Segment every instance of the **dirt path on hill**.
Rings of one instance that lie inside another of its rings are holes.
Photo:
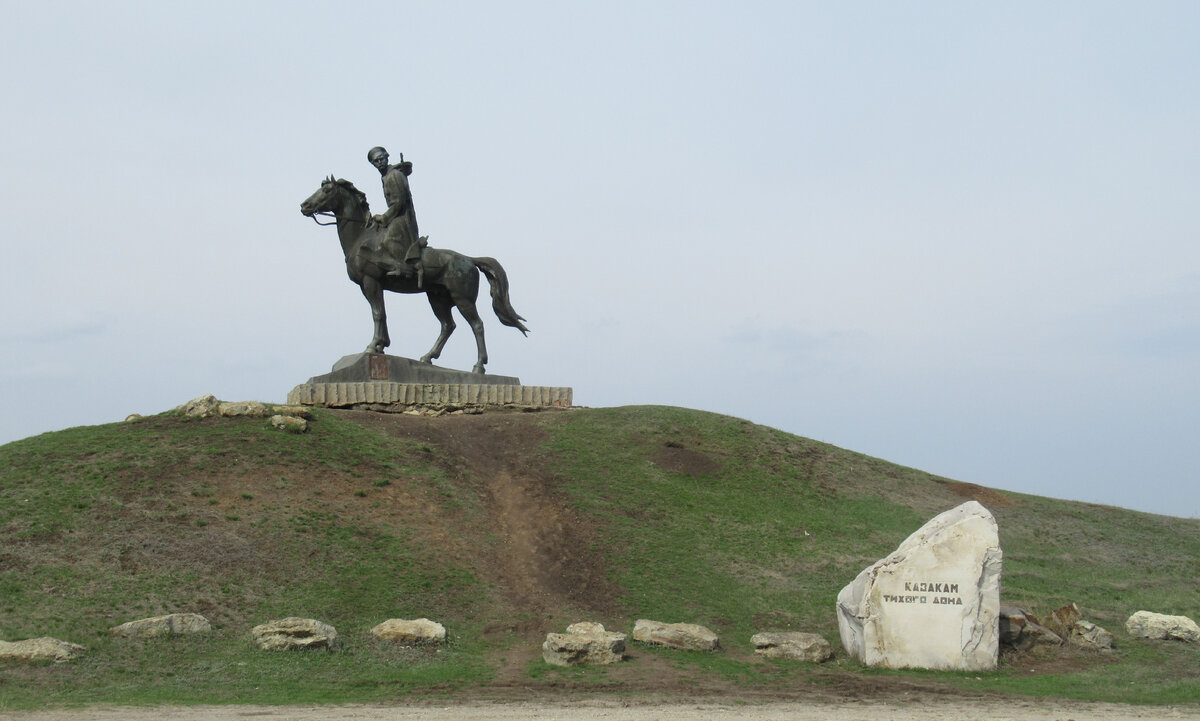
[[[1199,709],[1149,708],[1104,704],[1079,704],[1039,701],[938,702],[930,705],[862,702],[776,703],[753,705],[632,703],[627,701],[585,701],[577,703],[536,704],[527,702],[404,706],[383,706],[369,705],[288,707],[227,706],[131,708],[121,707],[25,712],[0,712],[0,721],[237,721],[250,718],[272,721],[419,721],[690,721],[717,719],[742,719],[749,721],[1122,721],[1135,718],[1144,721],[1176,721],[1182,719],[1200,719]]]
[[[336,414],[383,434],[422,441],[438,449],[437,455],[459,465],[446,469],[474,486],[485,505],[486,526],[467,532],[474,537],[461,539],[477,549],[482,561],[477,568],[478,574],[504,593],[506,608],[493,609],[492,617],[515,620],[484,629],[485,636],[514,638],[508,648],[497,651],[498,673],[494,683],[503,688],[523,683],[527,663],[541,656],[541,644],[548,632],[562,632],[568,624],[582,620],[608,621],[623,615],[619,600],[624,594],[610,582],[606,560],[596,551],[597,534],[593,520],[570,506],[560,487],[563,480],[548,472],[538,460],[538,451],[547,436],[530,413],[496,413],[434,417],[364,411],[340,410]],[[563,609],[574,609],[581,617],[557,617]]]

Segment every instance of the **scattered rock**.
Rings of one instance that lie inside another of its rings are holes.
[[[1025,629],[1023,636],[1028,640],[1024,643],[1025,647],[1031,650],[1042,648],[1056,648],[1062,646],[1065,642],[1063,638],[1035,621],[1031,618]]]
[[[838,594],[836,604],[841,642],[848,654],[871,666],[912,667],[948,670],[991,670],[997,666],[999,645],[999,591],[1002,555],[996,521],[989,511],[974,500],[938,515],[910,536],[893,553],[865,569]]]
[[[78,656],[86,650],[84,646],[49,637],[38,638],[12,642],[0,641],[0,659],[5,659],[32,662],[44,661],[65,662]]]
[[[600,623],[583,622],[570,625],[565,633],[548,633],[542,648],[545,663],[561,666],[592,665],[604,665],[617,663],[623,660],[627,636],[623,633],[607,632]]]
[[[371,633],[380,639],[403,645],[431,645],[444,643],[446,636],[444,625],[424,618],[414,620],[390,619],[385,621],[372,628]]]
[[[176,409],[184,414],[185,416],[197,418],[206,418],[217,414],[220,402],[211,394],[207,394],[191,400]]]
[[[241,401],[239,402],[219,402],[217,409],[219,415],[226,417],[253,417],[264,418],[272,415],[272,409],[265,404],[257,401]]]
[[[1025,629],[1029,622],[1029,618],[1024,610],[1017,607],[1001,606],[999,610],[999,643],[1002,647],[1017,648],[1025,633]]]
[[[316,620],[296,617],[289,617],[284,619],[271,621],[253,628],[251,634],[256,644],[263,650],[274,651],[316,648],[335,649],[341,646],[336,630],[331,626]]]
[[[1058,647],[1064,643],[1062,638],[1039,623],[1037,618],[1023,609],[1012,607],[1001,607],[999,625],[999,642],[1002,647],[1024,652],[1041,648]]]
[[[191,613],[177,613],[127,622],[109,629],[111,635],[136,638],[147,638],[166,635],[173,635],[191,633],[206,633],[212,630],[208,620],[202,615]]]
[[[304,433],[308,431],[308,421],[300,417],[281,415],[275,415],[270,418],[272,426],[283,431],[298,434]]]
[[[1133,614],[1127,619],[1125,627],[1130,636],[1141,638],[1168,640],[1172,639],[1195,643],[1200,641],[1200,625],[1187,616],[1177,616],[1167,615],[1141,610]]]
[[[1074,627],[1072,635],[1066,640],[1073,645],[1090,650],[1111,651],[1113,642],[1113,634],[1101,627],[1091,622],[1081,619]]]
[[[831,645],[822,636],[813,633],[795,632],[766,632],[755,634],[750,640],[756,648],[756,653],[769,658],[781,658],[820,663],[832,659],[834,655]]]
[[[1042,620],[1042,624],[1047,628],[1066,640],[1070,636],[1075,625],[1082,620],[1081,612],[1076,603],[1072,603],[1050,613]]]
[[[305,406],[291,405],[275,405],[271,407],[271,412],[278,415],[291,416],[306,419],[311,419],[312,415],[311,409]]]
[[[675,623],[669,624],[640,618],[634,623],[633,640],[641,642],[664,646],[681,650],[708,651],[718,651],[720,647],[717,635],[709,629],[701,625],[685,623]]]
[[[1113,637],[1111,633],[1093,623],[1084,620],[1077,604],[1072,603],[1050,613],[1042,622],[1045,627],[1071,645],[1084,649],[1104,651],[1111,650]]]

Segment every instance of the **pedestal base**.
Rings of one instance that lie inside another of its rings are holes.
[[[517,377],[480,374],[444,368],[406,358],[381,354],[362,353],[342,357],[330,373],[313,377],[306,383],[296,386],[288,395],[288,404],[348,408],[359,407],[379,410],[400,411],[416,408],[481,408],[492,407],[534,408],[571,407],[573,390],[569,387],[523,386]]]

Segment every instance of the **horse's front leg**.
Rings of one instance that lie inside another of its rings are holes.
[[[427,298],[434,313],[440,323],[441,327],[439,336],[431,350],[419,359],[423,363],[429,363],[440,356],[446,342],[454,330],[456,326],[452,316],[452,301],[445,291],[435,287],[427,291]]]
[[[364,352],[382,354],[390,344],[382,286],[377,279],[366,275],[360,284],[361,289],[371,308],[374,325],[374,334],[371,342]]]

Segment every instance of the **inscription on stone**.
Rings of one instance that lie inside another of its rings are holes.
[[[880,595],[884,603],[909,604],[923,604],[949,606],[963,606],[963,600],[959,594],[959,584],[946,582],[904,582],[904,594],[889,593],[881,590]]]
[[[370,380],[380,380],[385,381],[389,379],[389,370],[387,356],[383,354],[369,354]]]

